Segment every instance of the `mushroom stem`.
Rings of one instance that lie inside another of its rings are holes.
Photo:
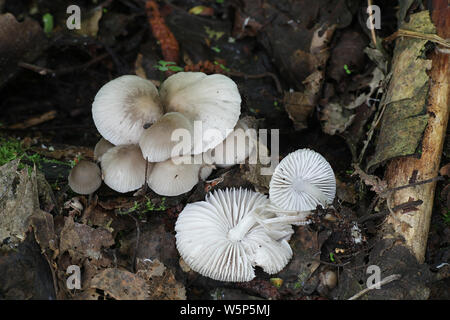
[[[327,198],[325,194],[317,187],[313,184],[303,179],[298,179],[294,182],[293,187],[293,189],[298,193],[304,192],[308,194],[317,199],[318,202],[324,206],[325,206],[327,202]]]
[[[229,230],[228,235],[228,239],[232,241],[241,241],[247,233],[255,224],[257,222],[255,216],[251,213],[246,216],[233,228]]]

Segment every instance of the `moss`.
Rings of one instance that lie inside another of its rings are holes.
[[[61,161],[44,157],[37,153],[33,153],[27,148],[25,148],[19,140],[12,138],[8,138],[0,137],[0,166],[18,158],[26,162],[25,164],[20,163],[19,170],[25,167],[27,163],[40,169],[42,168],[42,163],[51,163],[73,167],[73,166],[76,161],[66,162]]]

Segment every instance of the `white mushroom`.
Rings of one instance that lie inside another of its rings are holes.
[[[95,145],[94,152],[94,160],[100,162],[103,155],[105,153],[111,148],[115,146],[104,138],[101,138],[97,144]]]
[[[137,145],[120,145],[109,149],[103,156],[101,161],[102,173],[105,184],[115,191],[123,193],[133,191],[143,186],[145,182],[145,178],[146,160],[142,157],[142,153]],[[153,164],[148,161],[147,166],[148,172],[151,172]]]
[[[233,131],[228,135],[226,139],[214,148],[211,153],[213,154],[214,164],[218,167],[224,168],[243,163],[255,150],[257,145],[256,132],[248,127],[244,120],[240,119],[238,122]]]
[[[213,167],[209,165],[210,161],[206,163],[201,160],[202,155],[192,156],[187,156],[177,157],[161,162],[155,163],[147,181],[150,188],[159,195],[166,196],[176,196],[190,191],[201,179],[204,180],[211,174]]]
[[[126,75],[115,79],[105,84],[98,92],[92,105],[92,116],[95,124],[100,134],[107,140],[115,145],[126,144],[137,144],[142,133],[145,125],[151,124],[155,122],[162,116],[163,112],[160,102],[158,92],[154,84],[150,81],[134,75]]]
[[[97,190],[101,185],[102,182],[100,169],[97,164],[90,161],[81,160],[72,168],[68,177],[68,183],[71,189],[75,192],[79,194],[86,195],[91,194]]]
[[[151,162],[160,162],[176,156],[180,156],[190,154],[192,147],[193,127],[191,121],[178,112],[169,112],[163,116],[153,125],[144,131],[139,141],[139,143],[143,156]],[[175,149],[180,144],[183,148]]]
[[[195,121],[200,121],[202,131],[200,135],[194,137],[194,147],[193,154],[198,154],[206,151],[216,146],[225,139],[230,129],[233,129],[239,119],[241,99],[237,86],[231,79],[226,76],[219,74],[209,75],[199,72],[180,72],[171,76],[162,83],[160,90],[160,98],[167,112],[173,111],[181,113],[193,123],[195,128]]]
[[[333,202],[336,191],[336,183],[333,171],[329,163],[320,154],[309,149],[299,149],[285,157],[276,168],[272,176],[270,184],[269,193],[270,199],[272,203],[283,210],[302,211],[315,210],[318,204],[325,206]]]
[[[269,202],[266,196],[249,190],[241,189],[228,189],[215,191],[207,196],[206,200],[188,204],[180,214],[175,226],[177,248],[181,256],[191,269],[213,279],[222,281],[239,282],[250,281],[255,277],[254,266],[262,267],[264,271],[271,274],[279,272],[288,262],[292,256],[292,251],[287,241],[293,231],[291,227],[286,225],[281,226],[284,232],[270,232],[258,222],[258,214]]]

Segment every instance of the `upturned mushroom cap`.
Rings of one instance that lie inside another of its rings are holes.
[[[248,130],[250,129],[243,120],[239,120],[233,131],[227,136],[227,138],[214,148],[212,152],[215,166],[222,168],[229,167],[238,164],[243,163],[255,149],[257,141],[252,136]]]
[[[279,272],[288,262],[293,255],[284,233],[281,239],[273,239],[265,228],[256,221],[255,212],[259,210],[269,202],[266,196],[249,190],[239,189],[227,189],[216,191],[207,195],[206,200],[188,204],[179,215],[175,227],[177,248],[181,256],[191,269],[203,275],[219,281],[242,282],[251,280],[255,277],[254,266],[261,266],[265,272],[272,274]],[[283,228],[290,228],[290,235],[293,229],[285,224]]]
[[[334,174],[330,165],[322,155],[309,149],[299,149],[285,157],[277,166],[272,176],[269,189],[269,195],[272,203],[284,210],[300,211],[315,210],[318,204],[324,206],[331,203],[334,199],[336,191],[336,183]]]
[[[100,169],[97,164],[90,161],[81,160],[72,168],[68,177],[68,183],[71,189],[75,192],[79,194],[87,195],[93,193],[100,187],[102,182]]]
[[[200,137],[202,141],[194,141],[194,147],[193,154],[198,154],[206,151],[216,146],[225,139],[230,129],[233,129],[239,119],[241,99],[237,86],[230,78],[220,74],[209,75],[199,72],[180,72],[171,76],[162,83],[160,90],[160,96],[163,104],[168,112],[172,111],[179,112],[192,121],[201,121],[203,133]],[[213,130],[220,134],[210,134]]]
[[[164,196],[176,196],[188,192],[198,183],[200,179],[204,180],[211,174],[213,167],[200,161],[194,159],[203,156],[201,155],[196,156],[186,156],[178,157],[154,164],[154,166],[147,180],[149,187],[158,194]]]
[[[143,156],[151,162],[161,162],[178,155],[179,156],[190,154],[192,147],[193,127],[191,121],[178,112],[168,112],[155,123],[147,129],[145,129],[139,141],[139,145],[141,149]],[[178,150],[181,151],[185,151],[180,154],[174,155],[175,147],[181,142],[173,139],[180,139],[180,136],[173,136],[173,135],[183,134],[181,141],[186,144],[185,150]],[[188,141],[182,141],[188,139]]]
[[[137,144],[144,129],[144,125],[154,123],[162,116],[163,112],[160,102],[158,92],[155,86],[152,82],[134,75],[126,75],[115,79],[105,84],[98,92],[92,105],[92,116],[95,124],[100,134],[107,140],[115,145],[128,144]]]
[[[97,144],[95,145],[94,152],[94,160],[100,162],[103,155],[105,153],[111,148],[115,146],[104,138],[101,138]]]
[[[146,162],[142,155],[141,151],[137,145],[120,145],[109,149],[103,156],[101,162],[102,174],[105,184],[115,191],[123,193],[133,191],[143,186],[145,182],[145,172]],[[148,162],[147,172],[151,172],[153,164]]]

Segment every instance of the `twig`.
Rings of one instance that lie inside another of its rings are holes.
[[[383,194],[391,193],[392,192],[407,188],[424,184],[430,183],[432,182],[444,180],[444,177],[440,176],[437,176],[432,178],[416,182],[405,185],[400,186],[392,188],[390,188],[383,192]]]
[[[361,224],[369,220],[379,218],[386,216],[389,212],[389,210],[383,210],[378,213],[372,214],[367,214],[361,217],[357,220],[358,224]],[[421,200],[417,200],[413,201],[409,201],[405,203],[396,206],[392,208],[392,211],[397,211],[405,209],[408,209],[422,204],[424,202]]]
[[[399,274],[393,274],[372,285],[369,286],[365,289],[359,292],[353,296],[348,299],[349,300],[355,300],[359,298],[371,290],[375,289],[391,282],[397,280],[401,278],[401,275]]]
[[[35,65],[24,62],[18,62],[18,66],[22,67],[22,68],[30,70],[42,75],[58,76],[68,74],[81,69],[85,69],[98,62],[104,59],[110,55],[110,53],[105,53],[101,55],[94,58],[86,63],[77,66],[65,68],[59,70],[55,70],[48,68]]]
[[[277,76],[274,74],[270,72],[265,72],[260,74],[252,75],[246,74],[242,72],[234,71],[229,71],[228,70],[227,75],[238,77],[242,77],[246,79],[257,79],[266,77],[270,77],[274,80],[278,93],[282,93],[282,88],[279,80]]]
[[[30,118],[22,122],[11,125],[6,128],[10,129],[26,129],[43,123],[52,120],[56,117],[57,112],[55,110],[51,110],[40,115],[39,116]]]
[[[140,233],[139,222],[132,214],[128,215],[135,221],[136,227],[136,239],[135,248],[132,259],[132,267],[134,274],[136,271],[136,258],[139,245],[140,237]]]
[[[374,48],[378,47],[377,46],[377,44],[376,37],[375,28],[373,24],[373,19],[372,10],[369,10],[369,21],[371,33],[372,40],[374,44]],[[368,0],[368,7],[369,9],[372,5],[372,1],[370,0]]]
[[[385,41],[389,41],[389,42],[397,38],[398,37],[409,37],[423,40],[427,40],[432,42],[437,43],[447,48],[450,48],[450,42],[449,42],[435,34],[426,34],[418,32],[403,29],[399,29],[391,35],[384,39]]]

